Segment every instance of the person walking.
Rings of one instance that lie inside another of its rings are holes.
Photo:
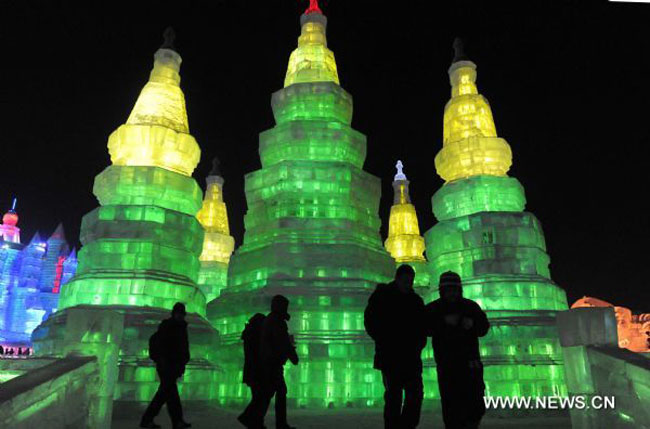
[[[263,422],[272,398],[275,396],[275,423],[276,429],[296,429],[288,424],[286,406],[287,388],[284,376],[284,366],[287,361],[291,361],[296,366],[299,361],[293,342],[292,336],[289,335],[287,321],[291,319],[288,312],[289,300],[281,295],[277,295],[272,298],[271,311],[266,317],[262,325],[260,354],[262,367],[261,375],[263,396],[259,414],[252,422],[261,426],[247,426],[253,428],[263,427]]]
[[[426,310],[428,333],[431,337],[436,362],[444,425],[448,429],[464,428],[465,429],[478,428],[481,420],[486,411],[483,398],[485,390],[483,375],[483,366],[480,358],[478,338],[486,335],[490,326],[486,315],[477,303],[462,296],[462,285],[460,275],[450,271],[442,274],[439,281],[440,298],[427,305]]]
[[[385,388],[384,401],[384,428],[389,429],[397,428],[404,429],[416,428],[419,423],[423,398],[422,364],[421,353],[427,342],[424,314],[425,307],[422,298],[413,291],[415,272],[410,265],[402,265],[397,268],[394,281],[388,284],[379,284],[370,297],[364,313],[364,323],[367,333],[375,342],[375,352],[374,367],[382,372],[383,383]]]
[[[261,354],[260,350],[262,338],[262,332],[264,321],[266,318],[265,314],[257,313],[250,318],[243,331],[241,337],[243,341],[244,353],[243,383],[248,385],[251,391],[251,400],[242,414],[238,416],[238,421],[248,428],[252,428],[259,429],[264,428],[263,421],[262,408],[265,403],[262,374],[263,364],[261,361]]]
[[[161,428],[154,421],[163,405],[167,403],[167,409],[172,422],[173,429],[188,428],[192,425],[184,421],[181,403],[177,386],[177,379],[183,375],[186,365],[190,359],[185,306],[183,303],[178,302],[173,306],[171,317],[162,321],[159,326],[157,331],[150,340],[150,357],[156,362],[156,369],[161,383],[156,393],[141,419],[140,428]]]

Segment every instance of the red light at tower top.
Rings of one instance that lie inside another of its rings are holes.
[[[322,14],[322,12],[318,4],[318,0],[310,0],[310,2],[309,6],[305,11],[304,13],[307,14],[314,13],[318,13]]]

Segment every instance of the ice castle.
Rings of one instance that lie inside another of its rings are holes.
[[[58,306],[60,288],[70,280],[77,267],[76,251],[67,242],[62,224],[61,223],[46,241],[37,232],[28,244],[21,243],[20,229],[17,225],[19,220],[15,198],[12,207],[3,217],[0,226],[0,345],[25,346],[31,345],[31,333],[38,325],[56,311]]]

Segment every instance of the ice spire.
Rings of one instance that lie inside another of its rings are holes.
[[[478,175],[505,176],[512,163],[512,156],[510,148],[506,141],[498,137],[489,103],[478,91],[476,84],[476,65],[465,55],[462,42],[457,38],[454,43],[454,60],[448,71],[452,88],[451,98],[445,107],[443,130],[443,147],[436,157],[435,163],[438,174],[446,181]]]
[[[154,55],[154,65],[148,82],[143,89],[128,119],[126,124],[153,124],[165,126],[179,132],[189,133],[189,128],[184,96],[180,86],[180,67],[182,60],[180,56],[173,48],[173,43],[175,36],[173,29],[167,28],[164,34],[164,43]]]
[[[226,204],[223,200],[223,189],[224,179],[220,176],[218,159],[214,157],[212,170],[206,178],[207,188],[204,201],[200,210],[197,214],[197,218],[206,232],[203,247],[203,251],[200,257],[200,261],[217,261],[228,263],[231,255],[234,249],[234,241],[233,237],[229,235],[229,227]]]
[[[404,165],[399,160],[396,165],[397,173],[394,178],[393,184],[394,192],[394,201],[390,212],[388,237],[385,243],[385,248],[398,263],[420,261],[424,261],[423,253],[425,249],[424,239],[420,234],[419,225],[415,208],[411,203],[409,193],[409,182],[402,170]]]
[[[316,0],[310,0],[310,6],[300,18],[301,28],[301,34],[298,39],[298,46],[291,54],[285,80],[285,87],[297,83],[330,81],[339,84],[337,68],[333,52],[327,48],[326,30],[327,19],[322,13]]]
[[[215,157],[212,162],[213,167],[206,179],[207,188],[202,207],[196,215],[204,230],[204,236],[202,252],[199,258],[200,262],[198,285],[206,297],[206,302],[210,302],[219,296],[222,289],[226,287],[229,261],[234,250],[234,238],[230,235],[226,205],[223,199],[223,189],[224,179],[220,176],[219,160]]]
[[[62,240],[66,240],[64,228],[62,223],[59,223],[51,236],[48,240],[48,241],[54,239]]]
[[[142,90],[126,123],[118,128],[109,138],[108,148],[114,165],[141,166],[157,166],[189,176],[199,162],[200,150],[194,138],[190,135],[184,95],[180,87],[180,73],[181,57],[174,49],[173,45],[175,36],[173,29],[169,28],[164,32],[164,42],[154,55],[154,63],[149,80]]]

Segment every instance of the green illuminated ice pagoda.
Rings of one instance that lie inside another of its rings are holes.
[[[458,39],[455,58],[449,70],[453,95],[444,110],[443,146],[435,159],[436,171],[447,182],[432,197],[433,211],[439,222],[425,234],[427,254],[431,273],[431,289],[436,291],[440,274],[451,269],[462,276],[464,296],[474,300],[486,311],[492,326],[488,335],[481,339],[480,349],[485,366],[485,377],[488,395],[519,396],[566,395],[561,349],[555,325],[555,312],[568,309],[565,292],[552,281],[549,270],[549,258],[541,225],[534,215],[523,210],[526,202],[523,188],[517,179],[506,176],[513,160],[508,142],[498,137],[489,103],[478,91],[476,84],[476,65],[465,57]]]
[[[366,154],[366,137],[351,127],[352,97],[340,86],[333,53],[327,48],[326,33],[327,18],[318,10],[310,9],[300,18],[302,29],[297,48],[291,55],[284,88],[272,94],[272,108],[277,125],[261,133],[259,149],[262,169],[246,175],[245,183],[248,211],[245,217],[246,230],[243,244],[231,257],[227,286],[218,298],[208,305],[208,318],[222,335],[221,363],[226,369],[226,382],[220,386],[219,397],[224,404],[242,402],[249,390],[241,381],[242,351],[240,335],[246,321],[256,312],[268,313],[271,296],[281,293],[290,299],[290,330],[295,336],[300,365],[286,369],[289,403],[295,406],[323,407],[366,406],[381,400],[383,389],[379,372],[372,369],[374,345],[364,330],[363,313],[369,295],[378,282],[388,282],[394,275],[395,262],[382,246],[378,213],[380,194],[380,180],[362,169]]]
[[[84,216],[80,235],[83,246],[79,253],[79,266],[74,277],[61,289],[59,311],[38,328],[32,338],[38,354],[56,356],[64,353],[75,334],[65,331],[70,313],[81,314],[84,321],[102,312],[114,314],[121,322],[110,331],[94,334],[90,331],[78,333],[82,353],[95,354],[100,350],[113,347],[117,364],[113,368],[109,358],[104,364],[104,370],[117,377],[115,399],[127,401],[149,401],[157,388],[154,364],[148,357],[148,338],[162,319],[167,318],[174,303],[183,302],[187,308],[192,359],[180,387],[182,398],[208,400],[215,393],[211,387],[218,373],[211,358],[218,346],[217,332],[205,319],[206,297],[197,284],[205,231],[196,216],[202,205],[202,191],[191,175],[199,161],[200,149],[189,129],[184,96],[180,86],[181,57],[174,49],[169,36],[165,44],[156,52],[149,80],[143,88],[127,121],[109,136],[108,143],[112,164],[95,178],[93,191],[101,205]],[[101,324],[89,325],[99,330]]]

